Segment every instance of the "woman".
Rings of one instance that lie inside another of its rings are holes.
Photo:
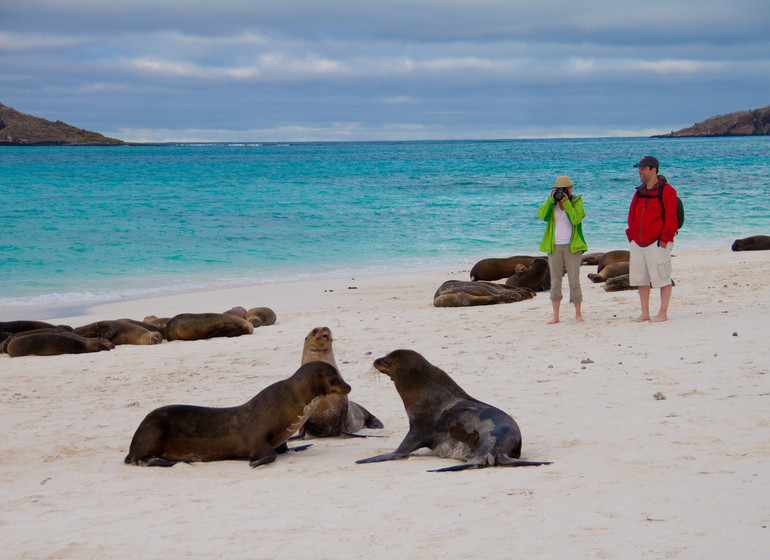
[[[538,210],[538,217],[547,222],[545,232],[540,245],[540,250],[547,253],[551,282],[550,297],[553,309],[553,318],[548,324],[559,323],[559,313],[562,296],[562,279],[565,267],[567,271],[570,291],[570,302],[574,304],[577,322],[583,322],[581,313],[582,293],[580,285],[580,269],[583,252],[588,249],[583,235],[581,222],[585,215],[582,196],[572,194],[573,184],[568,176],[558,176],[550,195]]]

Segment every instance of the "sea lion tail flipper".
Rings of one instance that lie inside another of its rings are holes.
[[[272,449],[261,451],[256,451],[250,458],[250,467],[255,468],[259,466],[273,462],[276,460],[277,456],[276,450]]]
[[[369,413],[365,421],[365,427],[372,429],[380,429],[385,428],[383,424],[380,420],[370,413]]]

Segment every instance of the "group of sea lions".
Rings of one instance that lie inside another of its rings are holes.
[[[146,317],[142,321],[131,319],[104,320],[73,328],[68,325],[56,325],[39,321],[20,320],[0,323],[0,350],[12,357],[35,355],[55,355],[94,352],[113,349],[117,345],[129,344],[140,345],[158,344],[166,340],[199,340],[217,337],[234,337],[253,333],[255,327],[275,324],[276,314],[268,307],[259,307],[246,310],[240,306],[221,313],[183,313],[170,318]]]
[[[451,280],[442,284],[434,294],[433,303],[435,307],[458,307],[504,303],[510,303],[532,298],[539,292],[549,291],[551,278],[547,257],[518,255],[505,258],[487,258],[477,262],[470,271],[470,281]],[[606,282],[605,291],[617,291],[631,288],[628,284],[628,265],[630,252],[626,250],[614,250],[604,253],[585,253],[582,258],[582,265],[597,265],[597,272],[588,274],[588,278],[595,282]],[[494,282],[505,278],[504,284]]]
[[[305,340],[300,367],[292,376],[269,386],[243,405],[226,408],[214,408],[184,405],[163,406],[149,413],[140,424],[133,437],[125,463],[146,466],[171,466],[179,462],[211,461],[244,458],[254,467],[274,462],[280,452],[305,450],[309,445],[288,448],[288,440],[303,437],[350,436],[364,427],[383,428],[382,423],[366,409],[348,399],[351,388],[340,375],[334,357],[331,332],[326,326],[312,329]],[[550,462],[520,460],[522,441],[520,429],[510,415],[470,396],[446,373],[412,350],[396,350],[374,361],[374,367],[392,379],[404,405],[409,421],[409,431],[395,451],[359,460],[359,464],[404,458],[420,448],[429,448],[439,457],[459,459],[465,462],[438,470],[453,471],[491,466],[540,466]]]

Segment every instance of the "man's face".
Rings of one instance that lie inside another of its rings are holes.
[[[655,169],[647,166],[639,166],[638,169],[639,176],[643,183],[647,183],[652,179],[657,179],[657,174]]]

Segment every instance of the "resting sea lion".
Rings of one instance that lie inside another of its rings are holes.
[[[764,235],[756,235],[741,239],[736,239],[731,247],[732,251],[745,251],[766,250],[770,250],[770,236]]]
[[[41,329],[14,334],[5,341],[4,346],[5,351],[9,356],[14,357],[33,355],[53,355],[87,353],[114,349],[114,344],[103,338],[86,338],[71,332],[55,329]]]
[[[159,332],[155,326],[148,324],[145,326],[139,322],[121,319],[117,320],[113,320],[101,321],[78,327],[74,329],[74,333],[87,337],[92,336],[103,338],[109,340],[116,345],[130,344],[137,345],[146,345],[159,344],[163,342],[164,336]]]
[[[183,313],[175,316],[168,320],[165,327],[165,336],[167,340],[198,340],[216,337],[234,337],[253,333],[254,327],[249,321],[229,314],[217,313]]]
[[[72,327],[65,325],[54,325],[46,322],[30,320],[15,320],[17,321],[0,322],[0,332],[17,333],[47,328],[51,329],[64,330],[72,332]]]
[[[483,259],[475,264],[472,268],[470,274],[471,281],[494,281],[509,277],[516,273],[516,266],[519,265],[529,266],[536,257],[528,256],[513,256],[506,258],[491,258]]]
[[[356,463],[378,462],[404,458],[422,447],[429,447],[437,456],[465,460],[463,464],[444,468],[437,471],[453,471],[491,466],[537,466],[551,463],[519,460],[522,443],[519,427],[512,417],[500,410],[471,397],[442,370],[428,362],[423,356],[413,350],[397,350],[374,361],[374,367],[391,378],[403,402],[409,421],[409,431],[397,449],[393,452],[360,460]]]
[[[629,274],[625,274],[611,278],[610,278],[605,282],[603,287],[605,291],[610,292],[629,290],[634,290],[638,288],[635,286],[630,286],[629,281]]]
[[[614,262],[616,263],[611,263],[602,268],[599,273],[590,273],[586,275],[592,282],[597,283],[604,282],[612,278],[623,275],[628,275],[629,271],[629,262]]]
[[[581,260],[581,266],[588,265],[598,265],[599,260],[604,253],[600,252],[595,252],[593,253],[583,253]]]
[[[289,449],[286,444],[291,435],[304,423],[322,397],[331,394],[346,394],[351,390],[332,365],[321,362],[311,362],[301,366],[292,376],[269,386],[243,405],[226,408],[214,408],[185,405],[172,405],[159,408],[149,413],[140,424],[133,437],[125,463],[146,466],[171,466],[181,461],[185,462],[248,459],[252,468],[275,461],[277,453],[302,449],[309,446]]]
[[[228,314],[236,316],[245,319],[247,310],[241,306],[236,306],[238,307],[234,307],[229,310],[224,312],[224,314]]]
[[[354,437],[356,432],[365,427],[373,429],[383,428],[383,423],[361,405],[349,400],[347,394],[331,394],[321,398],[316,408],[299,431],[298,438],[307,435],[315,437],[324,437],[345,435]],[[331,332],[328,327],[316,327],[305,337],[301,361],[302,365],[314,361],[322,361],[337,368],[333,352],[333,341]]]
[[[245,319],[250,322],[256,327],[273,325],[276,321],[277,317],[274,311],[267,307],[257,307],[248,310],[245,315]]]
[[[612,263],[626,262],[630,261],[630,250],[614,250],[603,254],[599,260],[597,266],[597,273],[600,273],[604,267]]]
[[[437,307],[458,307],[495,304],[502,303],[512,303],[532,298],[536,295],[533,290],[526,288],[509,287],[505,285],[488,282],[472,281],[473,282],[451,280],[442,284],[434,294],[433,305]]]
[[[516,273],[510,277],[505,282],[505,286],[512,287],[528,288],[536,292],[546,291],[550,290],[550,275],[548,261],[546,258],[535,258],[529,266],[518,269]]]

